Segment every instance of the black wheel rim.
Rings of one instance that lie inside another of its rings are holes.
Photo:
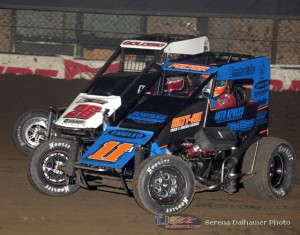
[[[270,166],[270,170],[269,174],[270,184],[273,188],[277,188],[280,187],[283,181],[284,173],[284,161],[282,156],[280,155],[276,155],[272,158]]]
[[[173,205],[177,203],[182,197],[184,193],[186,186],[185,182],[184,177],[180,171],[173,167],[162,167],[164,168],[157,169],[152,175],[149,182],[149,192],[151,196],[155,201],[161,205]]]
[[[52,152],[47,155],[44,158],[41,169],[42,170],[42,174],[46,181],[47,181],[52,184],[57,185],[66,185],[67,183],[67,178],[65,174],[62,170],[62,167],[64,167],[68,159],[66,154],[62,152]]]

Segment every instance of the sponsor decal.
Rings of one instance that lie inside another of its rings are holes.
[[[217,111],[214,118],[217,123],[227,122],[230,121],[234,120],[241,119],[244,113],[244,107],[237,107],[239,108],[234,108],[225,110]]]
[[[162,48],[166,46],[166,43],[161,42],[149,41],[145,41],[131,40],[127,40],[122,43],[122,46],[138,46],[149,47],[153,47]]]
[[[239,77],[243,76],[252,75],[255,73],[255,69],[256,67],[251,65],[246,67],[236,68],[237,69],[232,68],[230,72],[230,76],[231,78],[234,77]]]
[[[265,88],[267,89],[263,89],[256,92],[254,92],[254,96],[261,96],[266,95],[266,92],[268,95],[269,89],[270,88]]]
[[[268,104],[268,99],[265,97],[258,99],[257,101],[259,105],[259,106],[263,106]]]
[[[163,215],[159,216],[155,216],[156,225],[157,225],[160,227],[168,229],[190,229],[199,228],[201,224],[201,220],[198,217],[190,215],[176,215],[170,216],[172,215],[166,216],[161,216]]]
[[[227,125],[232,131],[232,132],[236,133],[238,131],[247,131],[251,129],[254,125],[255,123],[255,119],[250,119],[246,120],[242,120],[235,122],[230,123]]]
[[[255,88],[258,89],[262,89],[266,87],[269,87],[269,80],[263,80],[255,84]]]
[[[263,110],[259,112],[258,111],[256,118],[256,125],[261,125],[267,123],[268,119],[268,110]]]
[[[174,63],[170,65],[169,64],[168,68],[172,68],[186,70],[199,71],[204,72],[210,69],[210,67],[206,66],[197,65],[187,64]]]
[[[108,103],[107,101],[99,99],[85,98],[83,98],[79,100],[75,103],[96,103],[104,105],[104,104]]]
[[[159,113],[143,111],[137,111],[128,115],[127,118],[139,123],[150,124],[159,123],[163,123],[167,118],[167,116]]]
[[[76,124],[85,125],[86,121],[85,120],[81,120],[80,118],[80,120],[76,119],[65,119],[64,118],[63,123],[70,124]]]
[[[261,75],[264,75],[265,71],[265,64],[264,63],[260,66],[259,71]]]
[[[199,125],[202,118],[202,116],[203,112],[199,112],[195,113],[179,117],[174,118],[172,121],[170,132],[173,132],[185,129]]]
[[[137,132],[131,131],[126,131],[116,130],[112,130],[114,131],[109,131],[108,133],[113,136],[119,137],[126,138],[141,139],[145,137],[145,134]]]

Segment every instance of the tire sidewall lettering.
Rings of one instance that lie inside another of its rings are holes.
[[[293,161],[294,159],[294,154],[293,152],[288,145],[284,144],[281,145],[280,144],[277,150],[277,151],[280,155],[285,156],[287,157],[288,161]]]
[[[56,142],[55,141],[48,143],[49,145],[49,150],[51,150],[57,147],[63,147],[69,149],[70,149],[70,144],[65,143],[61,142]]]
[[[270,167],[274,156],[279,155],[283,160],[284,168],[283,170],[285,175],[282,177],[284,177],[283,181],[279,186],[275,188],[270,185],[271,190],[274,195],[278,198],[282,198],[284,197],[292,190],[293,186],[290,182],[294,181],[293,175],[294,177],[295,167],[295,157],[294,152],[288,144],[284,143],[283,143],[281,144],[275,148],[272,154],[272,158],[270,158],[269,167]]]
[[[70,187],[69,185],[57,188],[59,187],[56,187],[56,188],[48,184],[46,186],[45,184],[45,189],[49,190],[51,192],[55,192],[59,193],[61,192],[68,193],[70,191]]]
[[[170,163],[170,159],[168,158],[164,159],[161,159],[157,161],[150,165],[147,169],[148,174],[151,175],[152,175],[152,174],[158,167],[162,167],[165,165],[163,164],[168,164]]]

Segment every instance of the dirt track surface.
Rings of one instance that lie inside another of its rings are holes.
[[[300,234],[300,175],[298,170],[296,183],[293,192],[286,198],[279,201],[264,201],[251,198],[241,188],[239,193],[231,195],[221,192],[207,192],[196,194],[192,204],[184,213],[200,218],[202,222],[200,228],[182,231],[166,230],[156,225],[154,216],[144,211],[138,206],[133,198],[123,195],[99,191],[90,191],[81,189],[76,193],[68,197],[56,198],[43,195],[34,190],[28,181],[26,173],[27,163],[27,158],[16,150],[12,142],[12,132],[14,123],[19,116],[26,111],[40,108],[45,109],[53,105],[58,107],[67,106],[83,88],[88,85],[88,81],[79,80],[75,81],[64,81],[38,77],[12,76],[0,76],[1,98],[0,127],[0,189],[0,235],[16,235],[37,234],[47,235],[74,234],[78,235],[107,234],[113,235],[158,234]],[[299,106],[300,92],[271,93],[270,135],[282,138],[290,142],[298,155],[298,168],[299,170],[300,137]],[[259,221],[264,225],[245,225],[250,221]],[[240,225],[235,224],[240,220]]]

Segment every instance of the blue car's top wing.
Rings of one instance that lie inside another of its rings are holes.
[[[217,72],[218,71],[218,67],[216,66],[212,66],[200,64],[191,63],[183,62],[174,62],[171,61],[167,62],[162,66],[163,70],[168,71],[180,72],[191,73],[202,74],[209,75]]]

